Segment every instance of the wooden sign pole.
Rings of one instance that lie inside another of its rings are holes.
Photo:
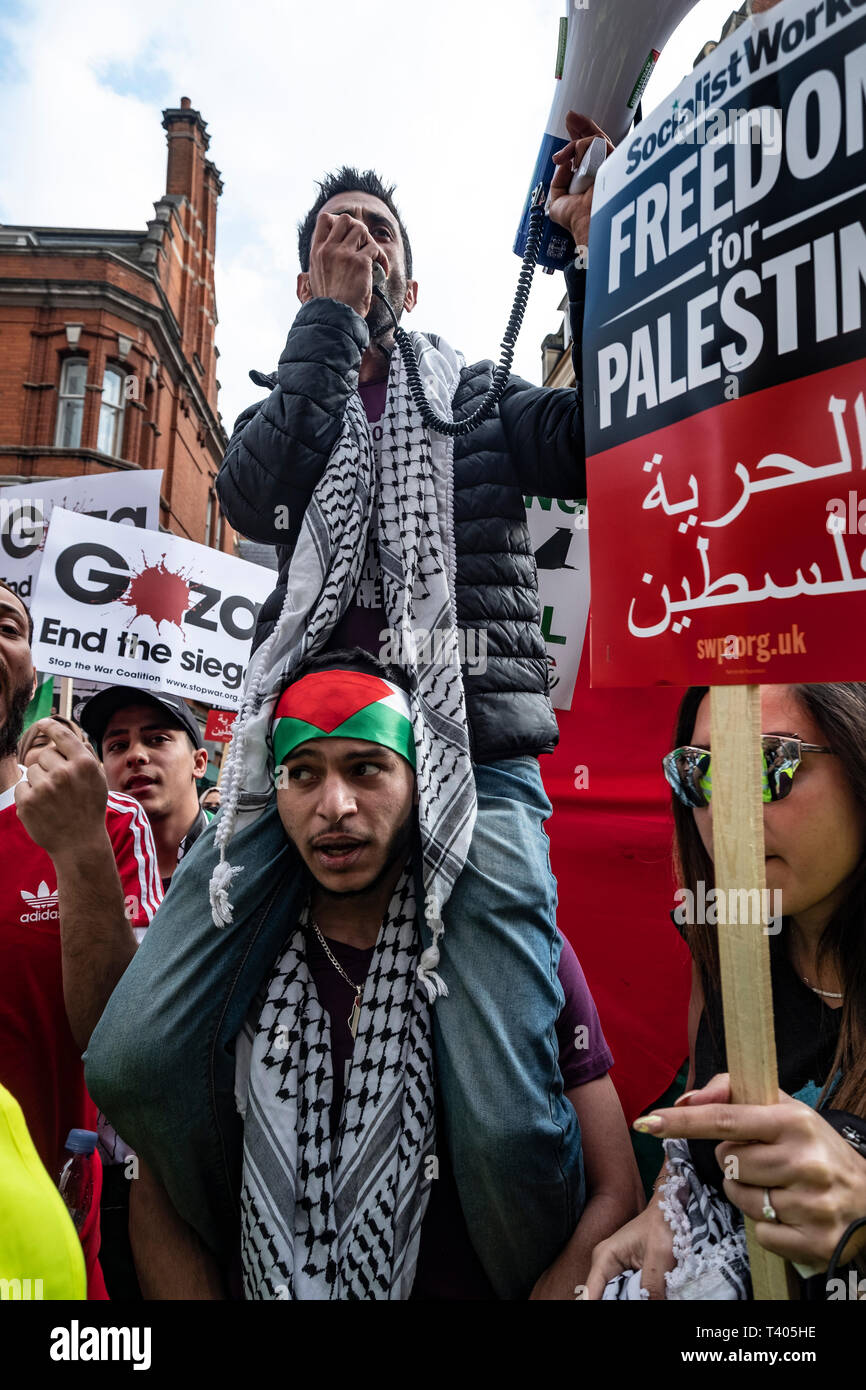
[[[73,681],[71,677],[62,676],[61,679],[61,689],[58,713],[63,717],[71,720],[72,714]]]
[[[733,1103],[768,1104],[778,1101],[778,1079],[773,1021],[769,944],[761,911],[765,886],[762,780],[760,695],[758,686],[711,687],[712,796],[715,887],[726,908],[724,927],[719,913],[718,938],[726,1047]],[[755,1238],[752,1220],[746,1218],[745,1227],[755,1300],[789,1299],[795,1286],[786,1261],[764,1249]],[[731,924],[733,903],[738,904],[737,921]]]

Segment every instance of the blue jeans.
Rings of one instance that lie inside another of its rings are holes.
[[[434,1006],[436,1064],[448,1143],[469,1234],[496,1292],[503,1298],[522,1298],[569,1238],[585,1201],[577,1116],[563,1097],[554,1024],[564,998],[556,976],[560,940],[555,929],[555,892],[543,823],[550,811],[535,758],[525,757],[475,767],[479,813],[467,863],[446,908],[441,970],[450,992]],[[242,1127],[234,1105],[234,1042],[252,1002],[295,922],[309,883],[271,802],[255,824],[234,836],[229,859],[244,870],[232,883],[234,925],[218,930],[211,921],[207,888],[215,859],[213,822],[182,861],[139,950],[113,993],[85,1055],[87,1084],[96,1103],[160,1178],[179,1212],[223,1261],[231,1261],[238,1244]]]
[[[544,822],[551,813],[536,757],[526,756],[475,766],[478,814],[467,862],[446,906],[440,970],[450,993],[433,1008],[437,1077],[441,1092],[447,1142],[472,1243],[499,1298],[524,1298],[573,1233],[585,1201],[580,1132],[574,1109],[564,1097],[555,1024],[565,999],[557,975],[561,941],[555,926],[557,897]]]

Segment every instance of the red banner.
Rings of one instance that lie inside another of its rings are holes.
[[[612,1077],[628,1121],[645,1112],[668,1088],[688,1053],[687,1013],[691,979],[690,955],[670,917],[675,885],[671,865],[672,824],[669,791],[659,761],[669,745],[681,692],[670,689],[596,690],[589,686],[589,646],[586,642],[570,711],[557,710],[561,741],[552,756],[540,758],[541,772],[555,812],[546,826],[551,842],[551,862],[558,884],[557,923],[578,954],[614,1058]]]

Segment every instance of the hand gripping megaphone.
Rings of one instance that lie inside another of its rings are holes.
[[[568,0],[567,17],[562,21],[557,59],[556,89],[513,250],[523,258],[530,232],[532,208],[538,204],[540,186],[546,199],[554,173],[553,154],[569,142],[564,118],[569,110],[588,116],[602,128],[615,145],[626,135],[660,52],[673,31],[694,5],[696,0]],[[574,243],[566,230],[545,217],[537,263],[549,272],[565,267],[574,255]],[[600,140],[572,179],[571,192],[581,191],[592,178],[605,151]]]

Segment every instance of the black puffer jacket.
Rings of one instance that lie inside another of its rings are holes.
[[[553,750],[559,735],[548,692],[548,658],[540,629],[536,566],[525,513],[524,494],[573,499],[586,496],[584,443],[580,391],[543,389],[512,377],[496,414],[472,434],[454,440],[454,515],[457,564],[456,599],[459,627],[487,631],[487,669],[463,668],[472,753],[475,762]],[[251,373],[254,382],[273,387],[268,397],[239,416],[216,483],[221,507],[230,524],[249,539],[276,545],[280,567],[278,586],[261,610],[255,645],[268,635],[282,607],[289,562],[305,509],[339,435],[347,398],[357,386],[361,357],[369,342],[366,323],[352,308],[335,300],[320,298],[308,302],[296,316],[275,376]],[[492,363],[482,362],[463,369],[454,402],[455,420],[471,414],[491,384]],[[574,344],[581,344],[584,273],[567,272]]]

